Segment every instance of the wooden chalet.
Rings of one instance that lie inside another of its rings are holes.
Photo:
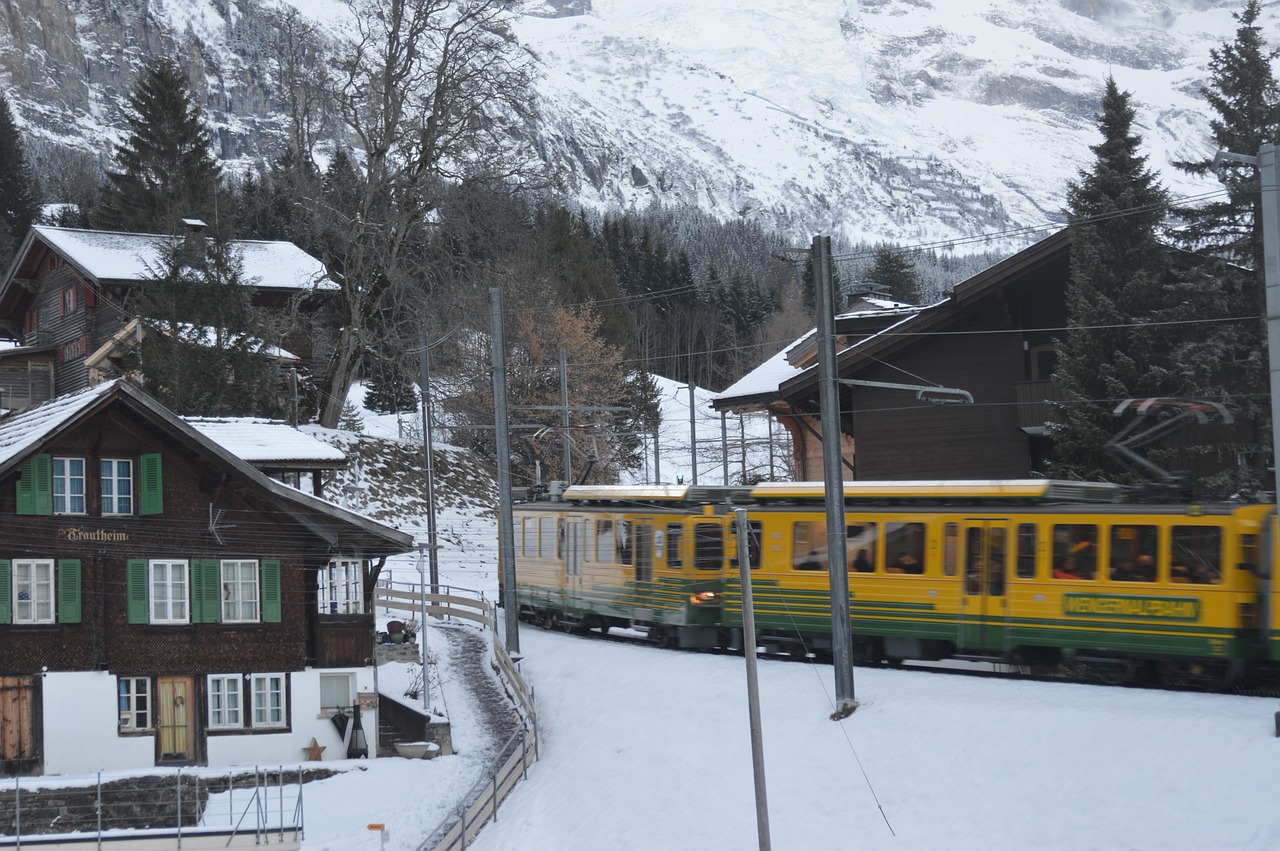
[[[130,291],[145,286],[160,273],[167,252],[178,240],[205,239],[199,232],[204,223],[191,222],[188,234],[175,236],[94,231],[38,225],[30,230],[0,284],[0,336],[16,342],[16,347],[0,349],[0,408],[18,411],[60,395],[73,392],[114,376],[113,361],[137,339],[136,320],[123,309]],[[254,301],[258,306],[283,315],[299,304],[304,315],[315,311],[337,292],[322,263],[289,242],[240,240],[232,243],[242,263],[243,278],[254,286]],[[311,331],[303,326],[291,333],[275,356],[304,368],[310,365],[313,349]]]
[[[1069,235],[1064,229],[959,284],[950,296],[939,303],[897,315],[869,333],[849,334],[837,321],[837,368],[840,379],[902,385],[898,388],[841,384],[839,393],[846,479],[885,480],[996,478],[1023,478],[1041,470],[1050,446],[1046,427],[1057,388],[1052,378],[1058,360],[1055,339],[1066,325],[1065,291],[1069,272]],[[812,332],[713,399],[713,408],[723,411],[769,410],[794,440],[796,480],[820,480],[823,474],[818,365]],[[937,404],[938,395],[906,388],[927,384],[971,393],[974,404]]]
[[[332,723],[339,713],[351,719],[360,706],[367,754],[376,754],[378,726],[370,590],[378,560],[413,549],[410,535],[273,480],[126,382],[112,381],[46,403],[0,421],[0,772],[61,774],[164,765],[282,764],[300,762],[314,739],[329,758],[348,756],[354,725]]]

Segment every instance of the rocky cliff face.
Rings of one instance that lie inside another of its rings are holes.
[[[993,0],[972,4],[941,0],[657,0],[528,0],[516,32],[537,56],[542,124],[529,130],[575,202],[601,209],[667,202],[694,203],[725,217],[750,217],[798,235],[842,231],[851,238],[944,242],[1054,219],[1067,181],[1088,161],[1101,82],[1109,72],[1134,93],[1139,125],[1155,167],[1205,154],[1208,113],[1198,96],[1211,46],[1231,37],[1240,0]],[[151,56],[174,56],[190,74],[223,159],[247,165],[272,158],[289,138],[285,91],[278,79],[272,46],[285,15],[295,8],[333,38],[342,38],[341,3],[298,0],[7,0],[0,8],[0,76],[20,124],[35,138],[104,153],[121,130],[122,107],[140,69]],[[1204,188],[1166,167],[1165,176],[1175,194],[1191,194]],[[1264,25],[1273,31],[1278,11],[1269,8]]]

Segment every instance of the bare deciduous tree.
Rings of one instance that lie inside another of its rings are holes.
[[[363,174],[357,195],[332,231],[342,235],[324,258],[342,286],[342,326],[323,380],[319,422],[331,426],[337,422],[348,390],[371,343],[380,315],[400,298],[399,294],[429,278],[420,265],[431,217],[445,184],[461,182],[520,182],[536,175],[536,159],[522,150],[515,126],[531,119],[530,59],[508,27],[514,0],[347,0],[356,21],[356,37],[336,59],[334,102],[363,157]]]

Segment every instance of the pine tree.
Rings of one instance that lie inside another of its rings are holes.
[[[194,101],[185,73],[170,59],[161,59],[144,73],[129,98],[126,120],[130,133],[114,152],[114,169],[109,169],[103,195],[94,218],[99,227],[122,231],[175,233],[182,218],[198,218],[214,222],[221,170],[211,151],[211,135],[203,123],[201,112]]]
[[[135,314],[145,330],[141,345],[124,360],[124,373],[140,375],[142,388],[175,412],[188,415],[279,415],[282,380],[279,361],[271,356],[276,334],[260,310],[252,305],[252,288],[243,278],[239,256],[230,242],[217,237],[203,240],[175,240],[165,254],[160,267],[125,307]]]
[[[8,101],[4,94],[0,92],[0,270],[6,269],[16,250],[40,212],[40,190],[38,181],[27,158],[20,134],[14,122]]]
[[[1270,447],[1269,377],[1265,319],[1205,322],[1266,315],[1261,202],[1258,167],[1232,161],[1216,164],[1212,158],[1176,163],[1187,174],[1216,176],[1226,191],[1226,197],[1178,209],[1175,236],[1182,247],[1197,254],[1200,261],[1181,269],[1174,284],[1174,301],[1179,307],[1168,318],[1187,322],[1173,354],[1185,381],[1184,394],[1219,401],[1235,414],[1238,426],[1227,438],[1193,444],[1189,450],[1223,472],[1199,482],[1201,488],[1214,496],[1254,490],[1264,483]],[[1216,149],[1255,156],[1264,143],[1280,141],[1280,89],[1271,66],[1278,52],[1267,48],[1257,23],[1260,12],[1259,0],[1248,0],[1236,18],[1238,25],[1234,40],[1210,50],[1210,80],[1200,91],[1215,113],[1211,123],[1213,145]],[[1243,456],[1251,463],[1241,467],[1233,462]]]
[[[1090,170],[1080,170],[1078,180],[1068,186],[1067,213],[1072,240],[1070,277],[1067,287],[1068,332],[1063,342],[1057,378],[1063,393],[1052,432],[1057,453],[1055,475],[1088,479],[1116,477],[1104,460],[1103,445],[1119,428],[1111,411],[1124,399],[1163,395],[1171,382],[1160,357],[1168,347],[1154,327],[1146,324],[1161,312],[1161,287],[1167,268],[1167,255],[1156,234],[1167,211],[1168,197],[1139,151],[1142,138],[1131,131],[1134,115],[1129,93],[1120,92],[1113,78],[1108,78],[1097,124],[1104,140],[1091,148],[1096,158]]]
[[[920,300],[919,282],[916,268],[911,259],[902,251],[886,246],[875,250],[873,266],[865,275],[870,283],[882,286],[894,300],[909,304],[918,304]]]
[[[409,370],[396,358],[384,358],[375,363],[369,370],[370,375],[365,396],[364,407],[377,413],[392,414],[413,411],[419,406],[416,386]]]

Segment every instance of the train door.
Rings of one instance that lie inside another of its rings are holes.
[[[961,529],[963,590],[960,601],[958,647],[962,650],[980,650],[1003,649],[1003,640],[1007,617],[1006,575],[1009,545],[1009,522],[1001,519],[972,518],[964,521]]]
[[[590,521],[580,517],[570,517],[565,520],[564,535],[565,594],[572,608],[577,608],[583,605],[583,565],[586,551],[588,530]]]
[[[654,562],[655,531],[651,518],[638,518],[634,526],[635,605],[637,609],[636,620],[652,621],[655,601],[653,568]]]

